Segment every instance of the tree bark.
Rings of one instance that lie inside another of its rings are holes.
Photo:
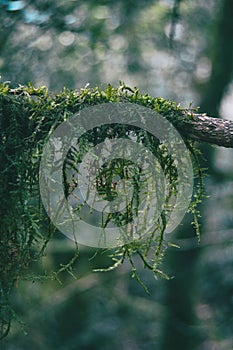
[[[210,117],[204,114],[192,114],[188,122],[185,117],[184,120],[179,120],[176,126],[176,121],[172,123],[177,127],[177,128],[181,134],[191,139],[216,145],[231,148],[233,148],[233,121],[217,118]]]

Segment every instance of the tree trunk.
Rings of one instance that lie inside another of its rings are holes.
[[[183,251],[172,249],[168,255],[170,268],[175,275],[174,279],[166,283],[165,303],[168,309],[162,341],[161,350],[178,350],[182,349],[189,350],[196,350],[201,340],[201,335],[197,328],[197,320],[195,314],[195,308],[197,297],[196,263],[199,256],[198,246],[187,251]],[[219,106],[225,91],[232,79],[233,67],[233,42],[232,38],[233,28],[233,2],[230,0],[223,0],[216,26],[214,53],[212,59],[212,74],[207,84],[203,88],[201,107],[201,112],[206,112],[212,116],[218,115]],[[194,235],[190,225],[190,220],[186,221],[176,235],[177,238],[187,238]],[[212,170],[211,165],[211,161],[213,158],[214,150],[206,145],[201,148],[204,154],[204,158],[208,159],[208,168]],[[214,177],[214,172],[211,170],[211,176]]]

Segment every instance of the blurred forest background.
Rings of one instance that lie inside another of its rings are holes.
[[[80,256],[75,266],[76,281],[66,273],[62,278],[62,285],[48,279],[32,282],[30,278],[19,282],[12,299],[19,321],[14,323],[9,336],[2,343],[1,348],[8,350],[42,349],[73,350],[152,350],[232,350],[233,343],[233,150],[200,145],[204,154],[203,165],[208,168],[206,191],[209,197],[204,200],[201,209],[202,239],[198,247],[188,215],[177,231],[172,233],[172,240],[181,244],[181,249],[170,248],[164,268],[169,273],[176,277],[170,281],[156,280],[139,265],[140,273],[152,295],[147,295],[138,283],[130,277],[130,269],[127,262],[114,271],[105,273],[93,273],[91,269],[106,266],[107,256],[99,252],[95,260],[91,259],[95,251],[86,247],[80,247]],[[37,86],[46,84],[51,92],[57,92],[66,87],[70,89],[79,89],[88,83],[92,86],[109,83],[117,86],[120,80],[133,87],[137,86],[144,93],[171,99],[188,108],[192,100],[194,106],[200,106],[200,111],[209,115],[233,119],[233,0],[177,0],[99,0],[57,0],[12,1],[0,0],[0,72],[2,81],[10,81],[12,87],[30,82]],[[45,258],[31,268],[41,273],[57,268],[71,257],[75,248],[73,243],[58,233],[49,246]]]

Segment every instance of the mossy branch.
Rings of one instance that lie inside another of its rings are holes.
[[[171,122],[184,137],[188,139],[211,144],[228,148],[233,148],[233,121],[215,117],[211,117],[204,113],[195,113],[198,108],[190,109],[182,109],[175,103],[168,100],[167,101],[162,98],[152,98],[151,96],[147,95],[142,96],[137,88],[133,89],[125,85],[120,82],[120,86],[118,89],[114,89],[109,85],[105,92],[107,96],[101,96],[102,99],[106,98],[106,100],[117,100],[124,90],[124,95],[127,95],[127,91],[132,95],[127,98],[133,102],[138,103],[137,99],[143,99],[146,106],[147,105],[152,104],[152,110],[155,104],[155,109],[165,115],[167,119]],[[26,94],[29,98],[34,95],[44,97],[48,95],[48,90],[45,86],[35,89],[30,83],[28,87],[20,86],[19,88],[11,89],[3,83],[1,87],[5,87],[5,93],[16,95]],[[85,92],[89,92],[89,89],[84,89],[81,90],[85,96]],[[173,114],[175,109],[178,114]],[[72,91],[67,92],[68,94],[72,94]],[[161,102],[164,105],[161,109]],[[108,90],[110,95],[108,97]]]
[[[199,240],[200,232],[198,221],[199,212],[197,207],[204,195],[203,184],[203,174],[198,159],[198,152],[193,143],[193,139],[233,148],[233,123],[197,114],[197,110],[185,110],[174,102],[159,97],[155,98],[147,94],[143,95],[137,88],[131,88],[121,83],[116,89],[110,85],[104,88],[97,87],[92,89],[86,86],[78,91],[64,90],[57,94],[51,94],[45,86],[35,88],[32,84],[11,89],[8,83],[1,83],[0,88],[0,171],[2,175],[0,190],[0,210],[1,226],[0,251],[0,338],[7,336],[11,320],[14,316],[9,296],[23,274],[34,262],[42,257],[56,230],[43,209],[40,193],[39,178],[40,163],[48,135],[71,116],[88,107],[106,103],[131,103],[146,107],[165,117],[183,136],[193,164],[195,182],[190,206],[188,210],[193,216],[193,222]],[[108,162],[100,169],[96,181],[96,188],[99,194],[106,197],[109,202],[116,194],[113,179],[115,175],[132,183],[132,198],[124,212],[117,211],[105,216],[100,212],[98,219],[103,230],[109,223],[121,229],[126,224],[131,223],[133,217],[138,217],[140,206],[139,193],[143,191],[145,200],[147,193],[154,191],[154,198],[159,199],[164,193],[164,203],[162,213],[158,218],[149,212],[146,205],[144,219],[146,235],[126,237],[126,244],[110,249],[112,263],[106,270],[113,270],[126,260],[130,261],[132,276],[148,291],[137,272],[134,256],[139,257],[145,268],[149,269],[156,277],[169,278],[160,268],[166,249],[171,243],[166,241],[164,234],[166,226],[169,221],[173,202],[179,209],[178,190],[179,175],[175,159],[179,159],[179,154],[171,154],[167,145],[145,129],[115,123],[114,125],[104,124],[89,130],[79,138],[79,148],[71,147],[63,166],[64,180],[64,193],[72,197],[76,179],[67,175],[76,174],[77,164],[81,164],[84,156],[90,148],[108,139],[132,138],[139,145],[148,149],[159,162],[166,182],[166,191],[163,187],[147,185],[147,179],[132,163],[118,160]],[[58,275],[65,271],[73,276],[72,267],[79,253],[76,240],[74,256],[68,263],[60,265],[59,271],[51,276],[59,280]],[[180,162],[180,171],[187,177],[185,162]],[[172,151],[180,140],[171,139]],[[77,211],[85,207],[85,200],[77,205]],[[131,230],[126,232],[122,229],[120,234],[132,234]],[[126,175],[125,170],[126,165],[128,170]],[[100,221],[103,216],[104,222]]]

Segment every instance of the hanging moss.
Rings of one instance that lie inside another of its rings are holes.
[[[121,83],[118,87],[114,88],[110,85],[102,89],[98,87],[91,89],[87,86],[79,91],[72,91],[65,89],[56,95],[48,93],[47,87],[34,88],[31,84],[13,89],[6,83],[1,83],[0,88],[0,128],[1,132],[0,155],[0,166],[1,178],[0,195],[1,199],[0,206],[1,229],[0,240],[0,337],[5,337],[9,330],[11,320],[14,314],[9,302],[10,295],[17,282],[29,267],[30,262],[42,257],[49,241],[55,232],[55,228],[46,214],[41,201],[39,187],[39,167],[44,146],[49,134],[59,125],[75,113],[87,107],[108,102],[129,102],[144,106],[164,116],[175,126],[179,125],[179,120],[184,117],[181,109],[176,103],[160,98],[154,98],[147,94],[143,96],[137,88],[132,89]],[[116,248],[109,250],[113,263],[107,270],[112,270],[128,259],[132,267],[132,277],[136,278],[146,289],[137,272],[134,262],[134,256],[139,256],[145,268],[150,269],[154,276],[169,277],[160,269],[165,250],[170,243],[166,241],[164,236],[167,220],[166,206],[164,206],[154,231],[146,238],[132,240]],[[135,127],[133,131],[137,141],[149,149],[159,160],[166,177],[171,182],[167,196],[167,201],[177,188],[177,169],[171,158],[153,135]],[[198,154],[191,140],[184,139],[193,161],[196,180],[191,204],[188,210],[193,214],[196,231],[199,238],[198,212],[197,206],[203,196],[203,182],[202,173],[198,161]],[[124,214],[114,213],[104,216],[103,228],[107,226],[110,221],[117,225],[131,221],[133,215],[138,214],[138,194],[140,190],[140,177],[132,162],[130,176],[133,182],[134,193],[132,201]],[[97,184],[97,190],[106,199],[111,201],[118,195],[112,185],[112,178],[117,170],[118,177],[122,178],[124,165],[120,159],[112,162],[101,170]],[[110,128],[112,137],[129,137],[130,130],[115,124],[92,130],[83,137],[83,148],[88,147],[88,142],[95,140],[95,145],[103,141],[109,134]],[[66,169],[71,168],[81,161],[82,152],[70,149],[64,167],[64,190],[66,197],[70,195],[76,183],[71,184],[66,177]],[[76,251],[72,260],[62,267],[55,276],[65,270],[71,273],[72,265],[78,256],[78,247],[76,242]],[[105,178],[105,183],[100,182]]]

